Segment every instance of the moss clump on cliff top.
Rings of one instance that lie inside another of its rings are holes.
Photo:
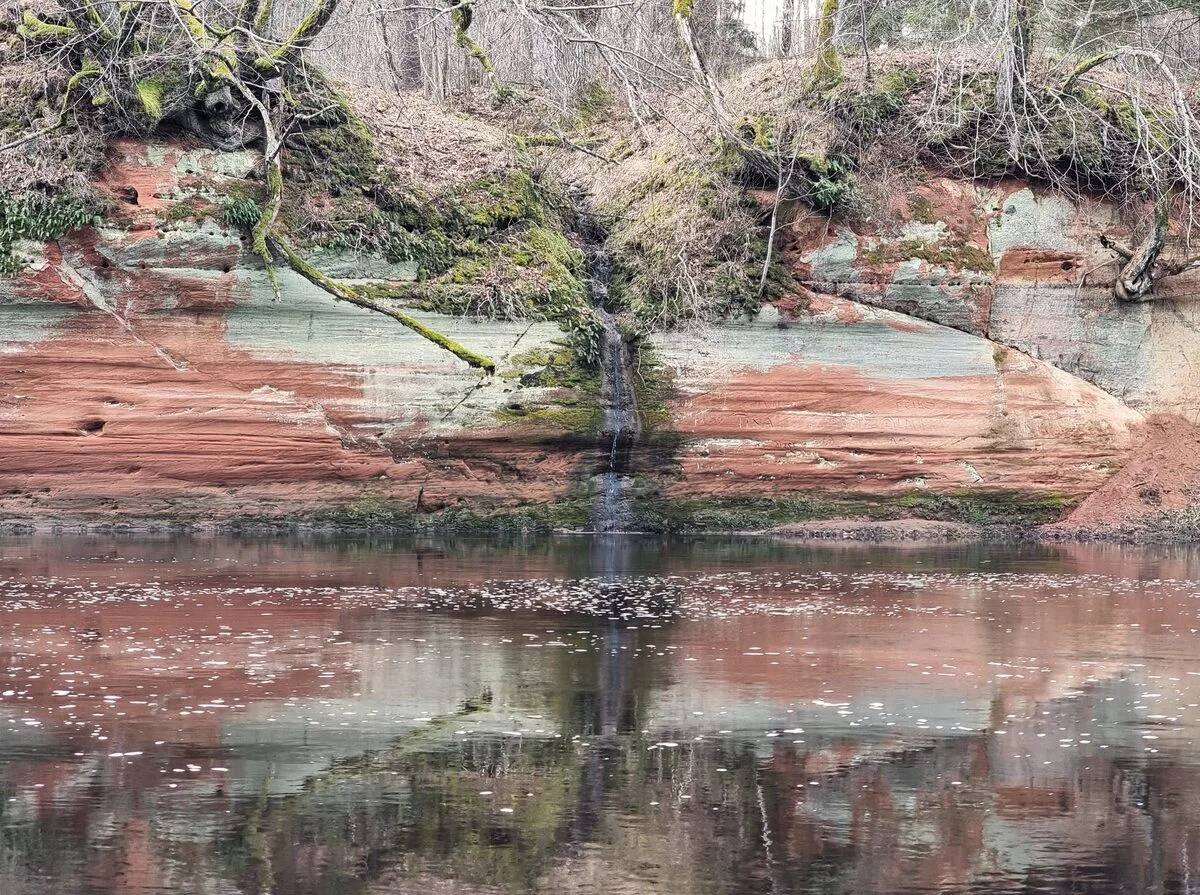
[[[393,263],[415,263],[417,283],[386,287],[390,297],[406,296],[409,304],[451,315],[499,319],[555,320],[570,328],[589,303],[582,257],[568,237],[572,213],[557,184],[530,170],[518,154],[505,149],[502,135],[477,122],[464,122],[444,110],[413,100],[420,108],[422,131],[386,125],[387,116],[401,117],[406,112],[393,106],[399,98],[366,92],[360,97],[376,113],[361,119],[347,103],[335,107],[287,143],[292,196],[283,205],[282,220],[298,245],[375,254]],[[412,145],[398,142],[415,132],[425,139],[416,155],[425,160],[463,141],[456,159],[445,158],[442,168],[415,168]]]
[[[329,248],[374,252],[392,262],[416,262],[417,282],[409,287],[388,287],[406,292],[412,304],[447,315],[502,319],[554,320],[571,329],[590,305],[582,253],[568,239],[561,199],[552,186],[534,181],[526,171],[512,170],[486,176],[429,199],[397,198],[393,191],[383,203],[348,198],[332,206],[339,212],[327,221],[310,222],[307,242]]]
[[[726,104],[742,121],[770,121],[773,155],[782,161],[841,157],[870,187],[862,197],[847,191],[834,203],[817,196],[813,204],[838,215],[879,217],[888,214],[888,198],[933,170],[970,179],[1017,176],[1044,181],[1064,190],[1136,199],[1168,188],[1185,189],[1190,167],[1186,122],[1180,121],[1160,73],[1149,64],[1142,70],[1089,71],[1087,80],[1065,85],[1060,75],[1031,71],[1016,114],[998,109],[994,59],[968,57],[952,67],[935,67],[902,52],[872,53],[871,63],[879,74],[868,79],[863,59],[844,58],[845,77],[836,88],[816,91],[805,81],[806,65],[782,62],[750,68],[727,87]]]
[[[608,249],[615,264],[611,295],[616,306],[631,313],[644,329],[669,327],[691,320],[711,320],[756,310],[759,305],[758,279],[766,253],[766,237],[757,220],[757,211],[751,198],[724,172],[689,161],[669,161],[664,158],[655,162],[646,174],[605,197],[598,210],[609,227]]]
[[[841,129],[840,139],[847,146],[856,146],[874,137],[887,120],[901,112],[908,98],[920,81],[920,74],[914,68],[900,67],[882,72],[871,85],[863,87],[845,85],[836,91],[825,95],[824,102]]]

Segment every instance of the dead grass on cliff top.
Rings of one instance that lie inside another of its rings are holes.
[[[416,93],[402,93],[356,87],[348,91],[349,104],[366,124],[374,139],[382,164],[427,192],[438,192],[514,166],[518,163],[514,142],[504,130],[487,121],[439,105]]]
[[[104,157],[104,140],[85,127],[67,126],[4,155],[0,170],[0,194],[12,195],[34,190],[54,194],[80,195],[88,190],[92,173],[100,167]],[[54,109],[67,83],[67,71],[27,62],[18,42],[0,39],[0,145],[32,130],[48,126],[57,118]]]

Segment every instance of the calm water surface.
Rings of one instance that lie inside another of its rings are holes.
[[[846,548],[710,541],[676,544],[609,537],[509,544],[191,539],[13,538],[0,541],[0,893],[595,893],[1200,892],[1200,553],[1093,548]]]

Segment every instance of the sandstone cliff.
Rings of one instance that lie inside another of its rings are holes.
[[[404,147],[372,128],[388,164],[404,158],[412,184],[440,177],[448,191],[432,204],[404,204],[406,226],[425,240],[405,255],[369,228],[394,225],[400,204],[327,169],[332,157],[301,153],[291,176],[312,185],[288,212],[295,233],[324,233],[304,242],[306,257],[330,275],[407,290],[410,316],[497,363],[490,376],[385,317],[336,301],[294,272],[280,269],[281,299],[228,208],[257,187],[255,152],[213,152],[183,141],[114,140],[93,181],[108,209],[102,221],[50,241],[16,243],[23,270],[0,282],[0,517],[15,524],[317,524],[472,528],[590,527],[614,441],[605,423],[606,371],[582,361],[596,337],[597,264],[607,258],[585,221],[525,187],[529,162],[489,128],[474,123]],[[650,530],[759,530],[786,523],[846,517],[1097,526],[1187,522],[1200,480],[1197,375],[1189,362],[1200,340],[1200,271],[1166,280],[1153,303],[1118,302],[1112,288],[1119,269],[1096,235],[1130,239],[1136,226],[1111,203],[1012,178],[970,179],[925,172],[899,192],[861,170],[862,187],[878,194],[874,214],[846,215],[788,209],[765,303],[756,307],[752,280],[765,242],[700,271],[696,294],[720,307],[670,309],[676,329],[655,328],[668,311],[665,297],[645,314],[630,362],[640,427],[625,474],[631,525]],[[652,149],[615,168],[601,167],[634,222],[611,236],[619,267],[612,284],[635,316],[659,269],[645,243],[659,233],[667,246],[680,216],[708,207],[702,237],[727,240],[755,225],[743,197],[688,206],[685,191],[725,189],[700,167],[649,159]],[[470,228],[437,230],[422,208],[469,221]],[[431,275],[426,267],[435,251],[449,253]],[[772,210],[775,194],[760,192],[761,209]]]

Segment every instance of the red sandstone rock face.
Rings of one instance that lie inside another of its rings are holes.
[[[465,503],[481,511],[555,499],[571,486],[579,460],[555,431],[528,425],[508,432],[491,412],[513,387],[500,378],[479,390],[477,375],[393,323],[384,329],[325,300],[292,291],[279,308],[263,308],[237,237],[210,226],[170,232],[149,227],[195,175],[179,171],[180,149],[151,164],[143,147],[119,143],[101,182],[117,196],[136,188],[137,204],[127,203],[121,218],[131,230],[86,231],[47,249],[43,261],[0,288],[0,313],[26,329],[0,333],[0,516],[97,520],[149,517],[216,522],[240,516],[276,517],[373,499],[425,511]],[[257,345],[253,332],[272,342],[275,312],[295,327],[308,327],[310,355]],[[354,356],[358,327],[372,331],[384,360]],[[412,400],[439,389],[445,394],[418,407]],[[324,345],[321,331],[331,328],[338,338]],[[231,338],[231,321],[242,328]]]
[[[220,313],[181,316],[178,312],[151,320],[135,317],[128,330],[114,317],[93,311],[63,324],[53,337],[0,355],[0,508],[10,514],[82,516],[95,519],[151,516],[214,521],[240,515],[275,516],[370,498],[394,501],[433,509],[466,501],[480,509],[553,499],[567,488],[574,465],[571,457],[536,443],[523,443],[485,431],[464,431],[452,438],[430,438],[395,456],[369,434],[390,422],[336,409],[362,394],[362,377],[356,371],[296,362],[265,363],[231,348],[224,340]]]
[[[1044,364],[941,327],[910,320],[894,331],[895,315],[858,306],[830,309],[783,330],[757,325],[747,327],[746,342],[756,348],[729,367],[715,350],[700,347],[721,337],[711,332],[689,345],[693,352],[667,352],[677,369],[681,398],[675,407],[678,429],[686,442],[680,456],[682,480],[668,489],[675,496],[749,497],[816,490],[834,495],[850,492],[889,495],[980,490],[1081,497],[1103,484],[1125,455],[1140,417],[1103,392]]]
[[[558,500],[586,480],[594,458],[553,427],[496,413],[529,400],[517,374],[482,382],[464,366],[405,332],[289,286],[279,306],[262,297],[261,277],[237,236],[212,223],[161,230],[163,214],[212,179],[239,177],[237,159],[222,162],[178,148],[117,144],[100,182],[119,202],[121,230],[88,231],[46,250],[44,261],[0,290],[0,311],[26,326],[21,338],[0,333],[0,514],[42,518],[115,519],[144,516],[219,521],[241,516],[281,516],[367,500],[424,510],[463,505],[479,512]],[[786,237],[786,250],[803,285],[756,321],[660,336],[655,345],[677,393],[670,407],[680,443],[663,490],[668,498],[745,498],[852,492],[887,496],[972,490],[1081,498],[1098,490],[1129,457],[1142,416],[1104,391],[1029,355],[981,337],[990,332],[1105,385],[1108,374],[1185,391],[1153,364],[1115,354],[1070,354],[1087,316],[1113,314],[1093,238],[1112,210],[1043,202],[1015,181],[984,193],[974,185],[934,178],[896,208],[892,225],[841,227],[803,216]],[[536,346],[537,336],[480,327],[468,332],[499,359]],[[1037,315],[1048,300],[1075,296],[1080,307],[1057,322]],[[1026,299],[1033,310],[1025,329],[1020,309]]]
[[[1085,495],[1098,490],[1115,468],[1127,468],[1078,510],[1071,522],[1090,525],[1145,520],[1191,506],[1200,498],[1200,478],[1183,455],[1175,462],[1167,458],[1194,448],[1194,427],[1200,420],[1199,375],[1184,361],[1198,350],[1200,271],[1160,282],[1153,302],[1133,305],[1116,300],[1112,288],[1120,266],[1100,236],[1137,241],[1129,220],[1104,200],[1063,196],[1016,180],[982,186],[933,177],[911,195],[893,198],[868,228],[801,217],[789,235],[789,252],[803,293],[816,293],[807,306],[826,315],[838,304],[820,295],[834,295],[952,327],[997,342],[996,351],[1047,362],[1016,377],[1006,364],[1000,371],[1006,401],[1019,400],[1019,406],[985,424],[989,377],[959,378],[951,392],[964,403],[920,422],[926,482],[964,480],[954,469],[962,451],[987,454],[987,460],[969,461],[982,480],[1019,488]],[[853,433],[854,443],[870,446],[853,454],[866,481],[893,487],[899,478],[917,476],[912,461],[888,455],[882,431],[870,425]],[[736,406],[735,388],[766,394],[778,388],[801,393],[806,406],[819,386],[787,379],[804,375],[780,369],[776,385],[766,384],[762,372],[729,382],[722,406]],[[1123,416],[1124,406],[1155,417],[1130,454],[1128,436],[1103,436],[1107,421]],[[1060,405],[1062,379],[1050,375],[1051,364],[1098,387],[1085,402]],[[838,487],[850,486],[828,435],[818,432],[812,447],[819,448],[824,477]],[[894,427],[884,394],[898,390],[873,380],[864,387],[882,398],[872,412]],[[750,465],[754,447],[727,450],[727,464]],[[847,387],[845,377],[830,376],[826,387],[836,394]],[[919,393],[929,397],[933,382],[921,384]],[[989,426],[1006,434],[990,442]],[[779,444],[762,447],[776,457]],[[948,455],[934,448],[952,444]]]

